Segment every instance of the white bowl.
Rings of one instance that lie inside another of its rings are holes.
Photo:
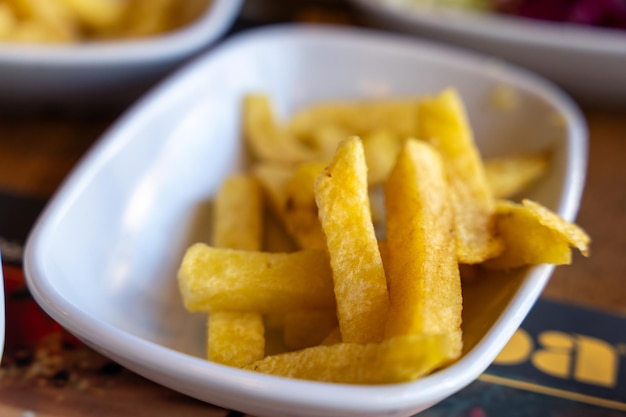
[[[61,45],[22,44],[0,43],[0,101],[30,105],[38,101],[49,101],[65,103],[95,103],[112,100],[125,101],[134,98],[183,60],[215,41],[229,28],[239,12],[243,0],[214,0],[203,15],[192,23],[178,30],[158,36],[133,40]]]
[[[322,99],[376,97],[433,93],[454,84],[466,101],[482,152],[488,156],[547,148],[555,149],[549,174],[527,194],[572,220],[576,214],[583,185],[586,160],[586,129],[580,113],[568,98],[552,86],[527,72],[508,67],[494,67],[483,58],[402,37],[351,29],[281,26],[246,32],[230,39],[180,72],[143,99],[105,134],[76,168],[42,214],[28,240],[25,256],[26,281],[36,300],[54,318],[88,344],[132,370],[163,385],[208,402],[259,416],[407,416],[429,407],[470,383],[488,366],[522,321],[542,290],[553,268],[540,266],[509,277],[498,276],[465,288],[465,341],[468,351],[455,365],[412,383],[378,386],[339,385],[280,378],[239,370],[204,360],[205,315],[191,315],[184,310],[177,289],[176,274],[182,255],[190,243],[207,238],[202,209],[226,175],[242,165],[239,123],[241,97],[252,91],[267,91],[283,113]],[[518,92],[518,111],[505,113],[486,104],[495,86],[505,84]]]
[[[577,99],[589,105],[622,106],[626,104],[626,31],[587,27],[569,24],[537,21],[494,13],[484,13],[462,10],[451,7],[420,7],[410,4],[411,0],[350,0],[377,24],[390,29],[397,30],[469,48],[496,56],[526,67],[558,83]]]

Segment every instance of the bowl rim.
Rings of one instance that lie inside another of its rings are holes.
[[[512,43],[540,48],[546,48],[597,55],[612,55],[626,58],[626,31],[615,29],[585,26],[562,22],[550,22],[492,12],[463,9],[442,5],[421,8],[407,1],[387,0],[349,0],[354,4],[370,12],[374,12],[387,18],[392,19],[405,25],[412,25],[416,29],[420,28],[453,33],[457,36],[475,37],[500,43]]]
[[[27,240],[24,262],[26,281],[35,299],[45,311],[66,328],[102,351],[114,354],[111,344],[133,372],[142,373],[142,369],[156,369],[174,379],[191,381],[207,389],[259,401],[268,401],[311,409],[375,411],[410,408],[440,400],[469,384],[485,370],[521,323],[545,286],[554,267],[550,265],[541,265],[531,268],[519,291],[479,344],[453,365],[416,381],[398,384],[366,386],[305,381],[260,374],[211,363],[205,360],[172,350],[128,333],[85,313],[58,291],[47,275],[44,261],[48,236],[103,162],[114,155],[121,142],[133,139],[117,133],[146,118],[169,96],[194,73],[220,59],[222,53],[255,42],[263,44],[282,39],[298,42],[321,39],[330,44],[368,44],[380,48],[402,48],[414,54],[429,54],[453,62],[465,60],[465,64],[473,68],[482,68],[493,63],[481,54],[469,52],[404,35],[385,33],[373,30],[319,25],[276,25],[246,31],[233,36],[173,74],[127,111],[97,142],[82,159],[38,218]],[[557,212],[569,221],[575,218],[582,194],[586,168],[587,132],[584,117],[574,102],[550,82],[528,71],[512,65],[506,65],[503,71],[520,85],[544,98],[563,115],[568,131],[566,149],[569,176],[563,184],[563,194]],[[161,360],[164,353],[170,360]]]
[[[44,44],[0,43],[0,65],[7,64],[87,67],[103,65],[117,66],[156,62],[186,55],[216,40],[232,23],[236,18],[244,0],[212,0],[205,12],[191,23],[175,30],[156,36],[126,40],[76,43],[72,44]]]

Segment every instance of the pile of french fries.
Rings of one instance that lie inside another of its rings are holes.
[[[189,23],[201,15],[209,5],[210,0],[186,0],[182,1],[170,0],[0,0],[0,41],[28,43],[72,43],[108,39],[128,39],[152,36],[179,28]]]
[[[179,269],[178,282],[184,305],[191,312],[208,313],[207,357],[210,361],[275,375],[321,381],[362,384],[390,383],[414,380],[458,359],[463,351],[461,266],[508,269],[539,263],[570,264],[572,246],[587,256],[589,238],[583,230],[533,201],[518,203],[508,200],[546,172],[549,158],[545,154],[514,156],[483,163],[459,95],[451,88],[434,96],[399,100],[324,103],[303,109],[284,122],[277,120],[268,95],[249,95],[243,105],[243,131],[253,162],[249,171],[234,174],[225,181],[215,199],[212,244],[197,243],[188,248]]]

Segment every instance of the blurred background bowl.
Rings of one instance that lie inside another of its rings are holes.
[[[426,7],[410,0],[349,0],[366,15],[368,21],[378,26],[464,47],[492,55],[500,59],[524,66],[556,82],[582,104],[611,107],[626,107],[626,30],[610,29],[527,19],[497,13],[485,12],[443,6],[435,7]]]
[[[44,103],[60,104],[102,105],[108,102],[127,103],[136,98],[174,68],[217,40],[227,31],[238,15],[243,0],[211,0],[204,13],[187,25],[172,31],[149,37],[123,40],[98,41],[67,44],[50,44],[0,43],[0,103],[4,103],[6,107],[37,105]]]

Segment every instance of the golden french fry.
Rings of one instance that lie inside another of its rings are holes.
[[[363,143],[366,161],[368,169],[368,183],[370,187],[382,184],[386,180],[394,165],[402,144],[396,135],[387,130],[380,130],[369,133],[371,134],[363,137]]]
[[[316,163],[303,163],[297,167],[293,175],[286,185],[285,190],[286,198],[284,207],[282,211],[287,228],[293,238],[298,242],[300,247],[304,249],[322,249],[326,247],[325,237],[318,216],[318,211],[315,199],[314,185],[317,178],[324,168],[326,164]]]
[[[291,237],[301,249],[312,248],[325,248],[324,236],[318,218],[313,188],[316,177],[325,166],[317,163],[304,163],[295,167],[288,165],[269,162],[255,164],[253,169],[254,175],[259,179],[273,213],[279,218]]]
[[[243,104],[242,127],[244,138],[254,157],[268,161],[277,161],[291,163],[297,163],[310,160],[313,153],[296,140],[284,129],[280,126],[274,114],[271,101],[266,95],[257,94],[245,96]]]
[[[549,159],[547,154],[543,153],[534,154],[507,156],[495,158],[485,161],[485,172],[488,184],[493,193],[496,198],[509,198],[519,193],[545,174],[549,166]]]
[[[330,345],[320,345],[296,351],[267,356],[263,359],[245,367],[249,370],[286,377],[338,383],[369,384],[395,383],[411,381],[423,376],[444,365],[456,357],[451,351],[449,338],[446,334],[440,335],[425,334],[392,338],[379,343],[360,344],[354,343],[338,343]]]
[[[253,176],[242,174],[234,174],[224,181],[215,199],[213,230],[213,243],[216,247],[249,250],[261,250],[262,220],[263,214],[261,188]],[[208,318],[207,354],[209,360],[228,365],[240,367],[262,358],[265,353],[264,327],[261,314],[250,312],[212,311]]]
[[[20,43],[55,43],[53,42],[61,43],[66,41],[58,37],[58,34],[49,28],[41,25],[33,21],[26,21],[18,24],[12,28],[11,32],[7,33],[2,39],[13,42]]]
[[[261,220],[261,195],[260,188],[253,177],[240,174],[226,178],[215,199],[213,230],[213,244],[218,247],[249,250],[260,250]],[[265,343],[262,316],[257,313],[214,311],[209,316],[207,322],[207,358],[212,361],[227,365],[240,367],[262,358],[265,353]],[[246,204],[249,196],[251,205]]]
[[[389,302],[385,275],[371,218],[367,181],[367,171],[362,142],[358,137],[353,137],[341,143],[332,162],[319,176],[315,185],[315,193],[320,219],[326,238],[332,271],[335,295],[337,300],[337,313],[343,341],[361,343],[380,341],[383,336]]]
[[[125,12],[126,2],[117,0],[56,0],[71,10],[78,20],[87,27],[92,28],[99,29],[113,26],[122,19]],[[151,0],[151,5],[156,0]],[[45,0],[51,3],[50,0]]]
[[[318,125],[312,126],[311,131],[303,132],[300,136],[290,131],[291,137],[303,144],[306,148],[311,150],[311,155],[309,159],[311,162],[328,161],[332,158],[339,143],[350,136],[350,132],[346,131],[343,127],[334,125]]]
[[[399,137],[405,137],[416,136],[418,121],[417,109],[418,100],[407,97],[407,99],[397,99],[325,102],[309,106],[295,113],[289,121],[289,131],[298,138],[310,138],[322,128],[331,127],[348,135],[358,135],[363,136],[378,130],[388,130]]]
[[[443,164],[439,155],[429,144],[409,139],[401,151],[396,164],[385,186],[387,218],[387,277],[389,285],[390,304],[385,337],[426,334],[450,334],[451,351],[458,355],[462,349],[461,315],[462,311],[462,291],[456,253],[454,229],[454,215],[450,200],[449,189]]]
[[[271,210],[280,221],[300,249],[313,248],[322,248],[326,246],[325,239],[318,216],[318,211],[314,196],[313,184],[314,180],[324,167],[323,163],[315,162],[303,163],[297,166],[270,162],[262,162],[254,165],[252,169],[253,175],[259,180]],[[380,229],[380,233],[384,233],[384,198],[381,188],[372,187],[369,188],[372,220]]]
[[[208,318],[208,330],[207,359],[219,363],[237,367],[247,365],[263,358],[265,353],[265,344],[263,320],[261,314],[255,313],[217,311],[211,313]]]
[[[528,200],[524,200],[523,205],[508,201],[502,200],[497,203],[497,228],[505,243],[505,250],[501,255],[484,263],[486,268],[508,269],[526,265],[548,263],[558,265],[571,264],[571,246],[578,248],[584,255],[588,255],[589,236],[581,229],[572,223],[566,222],[548,209]]]
[[[585,231],[574,223],[568,222],[547,208],[534,201],[525,198],[522,202],[523,206],[535,216],[541,224],[559,233],[563,238],[567,240],[570,246],[577,248],[584,256],[588,256],[589,252],[590,237]]]
[[[13,11],[8,5],[4,4],[0,4],[0,40],[6,39],[15,31],[17,24],[16,16]]]
[[[286,254],[214,248],[202,243],[196,243],[189,248],[183,258],[178,274],[179,289],[185,306],[190,312],[232,311],[257,312],[262,314],[314,310],[331,310],[335,308],[332,274],[329,264],[328,256],[323,250],[307,250]]]
[[[201,15],[208,8],[209,0],[187,0],[183,3],[172,0],[6,0],[0,4],[0,39],[18,42],[62,43],[92,40],[144,37],[172,30],[189,23]]]
[[[335,311],[312,311],[310,312],[302,312],[286,313],[284,320],[284,340],[285,346],[291,350],[295,350],[318,345],[322,342],[327,335],[338,325]]]
[[[70,42],[75,40],[79,37],[78,25],[71,10],[62,3],[56,0],[12,0],[11,2],[17,15],[21,16],[21,23],[16,28],[15,35],[21,37],[22,41],[31,36],[31,41],[52,42]],[[39,36],[45,37],[39,40]]]
[[[213,228],[213,245],[220,248],[227,248],[247,250],[261,250],[262,238],[262,223],[263,219],[262,192],[260,186],[254,177],[244,174],[236,174],[226,179],[222,185],[215,200],[215,204]]]
[[[210,5],[211,1],[209,0],[186,0],[183,2],[169,0],[175,4],[175,6],[170,17],[171,25],[174,27],[180,27],[188,24],[192,22],[204,13]]]
[[[469,264],[478,263],[495,256],[502,251],[502,242],[495,237],[494,220],[495,202],[487,181],[479,152],[474,142],[473,135],[461,99],[455,90],[449,89],[436,96],[422,100],[419,106],[420,133],[419,137],[431,143],[442,155],[451,187],[452,202],[455,215],[455,222],[457,245],[457,254],[459,262]]]
[[[267,200],[271,209],[277,216],[282,218],[285,205],[287,200],[286,189],[288,183],[291,179],[294,173],[294,167],[289,165],[269,162],[262,162],[254,165],[252,169],[253,175],[257,178],[261,185]]]
[[[114,37],[129,38],[136,38],[153,36],[173,29],[175,26],[173,19],[179,6],[175,4],[172,0],[153,0],[149,2],[139,0],[135,0],[128,3],[126,11],[121,24],[117,25],[111,33],[103,32],[108,36],[113,35]]]

